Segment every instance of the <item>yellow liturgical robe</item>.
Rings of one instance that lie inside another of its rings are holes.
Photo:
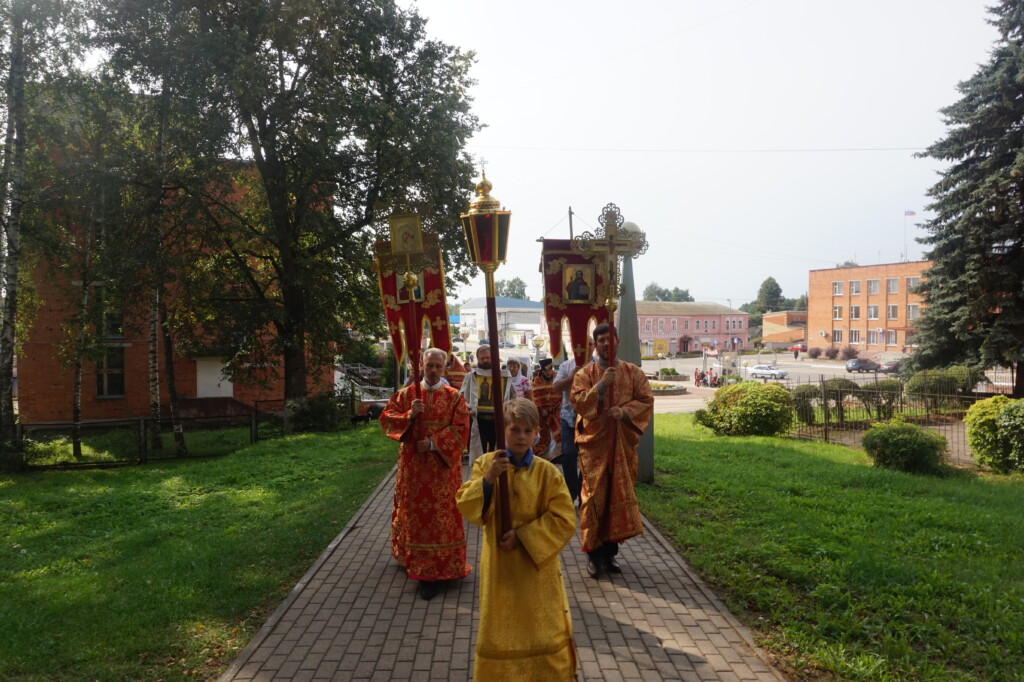
[[[474,664],[474,679],[484,682],[494,680],[507,681],[574,680],[577,659],[572,637],[572,625],[559,557],[575,531],[575,510],[563,477],[555,466],[536,456],[529,465],[507,473],[512,524],[521,545],[513,551],[499,548],[499,517],[497,484],[485,511],[483,478],[495,454],[488,453],[475,460],[471,477],[457,492],[458,509],[469,522],[483,527],[483,543],[480,567],[480,616]]]
[[[641,436],[648,426],[653,410],[654,399],[648,382],[640,367],[620,360],[616,365],[618,377],[609,389],[614,392],[614,404],[622,408],[627,417],[613,424],[605,414],[607,400],[602,400],[597,385],[605,370],[597,363],[589,363],[575,375],[570,396],[577,411],[576,435],[579,452],[579,465],[583,480],[580,513],[582,549],[589,552],[601,547],[603,542],[619,542],[642,533],[643,527],[634,488],[638,477],[638,462],[637,447]],[[613,461],[612,474],[609,478],[609,461]]]

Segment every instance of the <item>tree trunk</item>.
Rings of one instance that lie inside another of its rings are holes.
[[[152,423],[151,434],[151,449],[154,455],[159,456],[162,451],[160,393],[159,360],[158,346],[160,319],[160,291],[159,287],[154,286],[152,296],[150,311],[148,348],[150,413]]]
[[[1019,399],[1024,397],[1024,361],[1018,361],[1013,369],[1014,378],[1013,397]]]
[[[20,237],[23,187],[25,170],[26,134],[24,92],[25,70],[24,39],[24,21],[19,12],[12,12],[11,48],[8,87],[8,125],[13,127],[13,149],[4,149],[5,157],[12,154],[8,211],[5,216],[7,239],[3,268],[3,282],[5,294],[2,307],[0,325],[0,426],[6,439],[9,430],[12,434],[15,417],[13,402],[13,378],[15,329],[18,301],[18,276],[20,265]]]
[[[174,349],[173,340],[167,317],[166,305],[161,297],[159,309],[165,368],[165,375],[169,400],[169,407],[177,457],[187,457],[189,453],[184,436],[179,407],[179,397],[176,390],[176,378],[174,360]]]

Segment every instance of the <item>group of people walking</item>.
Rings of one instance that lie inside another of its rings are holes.
[[[636,448],[653,412],[653,396],[643,371],[626,361],[611,361],[617,341],[607,324],[596,327],[584,366],[568,359],[555,372],[550,360],[543,361],[532,382],[524,384],[525,373],[517,360],[502,372],[505,449],[495,450],[495,407],[490,397],[491,365],[490,348],[480,347],[475,368],[460,371],[442,349],[424,351],[422,385],[405,387],[393,396],[380,418],[385,433],[400,444],[392,520],[392,552],[425,600],[435,596],[438,582],[465,577],[469,572],[462,518],[484,529],[481,555],[479,625],[474,667],[476,679],[573,679],[576,663],[571,618],[558,556],[575,532],[577,499],[582,548],[588,555],[587,570],[591,577],[620,572],[619,544],[643,531],[634,489],[638,466]],[[502,533],[497,482],[503,474],[508,483],[509,531]],[[472,465],[469,479],[462,481],[462,454],[468,449]]]
[[[710,369],[705,372],[697,368],[694,371],[694,386],[713,387],[718,387],[722,385],[722,380],[721,376],[716,374],[713,369]]]

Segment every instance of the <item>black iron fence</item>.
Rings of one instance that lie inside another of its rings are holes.
[[[895,379],[863,385],[823,378],[815,382],[786,384],[793,394],[797,421],[792,437],[860,447],[863,434],[874,424],[897,417],[943,436],[947,441],[949,462],[959,466],[975,466],[967,441],[964,417],[968,409],[977,401],[990,397],[990,394],[966,393],[953,394],[907,393],[905,384]]]

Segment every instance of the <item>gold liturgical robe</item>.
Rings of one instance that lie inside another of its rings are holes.
[[[528,466],[508,472],[511,519],[521,546],[509,552],[499,547],[498,486],[494,486],[489,505],[485,511],[483,478],[495,454],[488,453],[475,460],[471,477],[457,492],[458,509],[469,522],[483,527],[483,543],[480,565],[480,616],[474,664],[474,679],[507,681],[574,680],[577,659],[572,637],[572,622],[559,559],[560,552],[567,545],[575,531],[575,510],[563,477],[555,466],[536,456]]]
[[[605,416],[607,401],[601,399],[596,385],[605,371],[596,362],[587,364],[576,374],[570,395],[577,412],[576,432],[582,483],[580,515],[582,549],[591,552],[606,542],[619,542],[644,532],[634,488],[638,477],[638,443],[652,416],[654,399],[648,381],[640,368],[628,362],[617,361],[617,378],[608,390],[614,392],[614,404],[623,408],[627,417],[614,423]],[[602,527],[606,512],[606,502],[610,494],[611,507],[607,514],[607,527]],[[611,480],[608,474],[610,458],[613,463]]]
[[[434,390],[421,390],[426,409],[420,416],[422,430],[418,436],[416,423],[410,417],[411,403],[416,398],[415,387],[409,386],[394,394],[379,419],[386,436],[400,442],[392,516],[392,554],[405,568],[410,579],[436,581],[466,577],[470,570],[466,560],[466,544],[463,524],[455,504],[455,494],[462,481],[461,457],[469,426],[469,417],[465,402],[459,392],[449,386],[440,385]],[[436,449],[421,453],[416,451],[416,437],[431,439]]]

